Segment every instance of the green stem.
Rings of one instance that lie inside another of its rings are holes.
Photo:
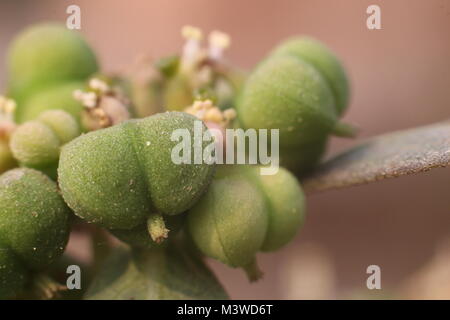
[[[250,263],[243,267],[243,269],[245,272],[250,282],[254,282],[257,281],[262,278],[264,274],[259,267],[257,263],[256,257],[254,257]]]
[[[161,214],[156,213],[152,213],[149,217],[147,221],[147,228],[149,233],[152,240],[159,244],[167,238],[169,230],[166,228],[164,220]]]
[[[340,122],[337,122],[332,132],[334,136],[345,137],[355,137],[357,134],[359,130],[356,126],[343,122],[338,121]]]

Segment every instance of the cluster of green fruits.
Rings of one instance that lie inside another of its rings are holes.
[[[99,225],[130,246],[147,250],[164,245],[179,231],[188,236],[203,255],[214,258],[230,266],[243,268],[252,281],[262,276],[256,264],[257,251],[275,251],[292,240],[304,220],[305,199],[296,175],[281,167],[275,175],[260,175],[259,165],[174,164],[170,155],[177,142],[171,139],[172,132],[177,129],[194,130],[194,123],[200,118],[207,125],[228,126],[259,129],[280,129],[280,146],[281,164],[298,175],[309,171],[319,160],[330,134],[353,135],[352,128],[338,121],[347,106],[349,91],[346,76],[339,62],[329,50],[317,41],[307,38],[296,38],[281,44],[248,76],[224,63],[222,52],[230,43],[227,35],[216,32],[211,34],[209,51],[200,47],[201,31],[190,26],[182,31],[187,41],[182,55],[163,59],[149,67],[151,76],[140,82],[134,76],[108,77],[99,74],[95,55],[78,33],[56,24],[44,24],[31,27],[19,35],[10,48],[8,94],[18,105],[4,98],[0,104],[0,171],[0,216],[0,297],[14,297],[26,286],[34,274],[42,271],[62,254],[69,237],[69,219],[72,213],[88,223]],[[196,114],[197,102],[207,100],[208,109]],[[129,104],[119,95],[119,91],[131,100]],[[224,110],[233,106],[237,111]],[[82,121],[87,114],[90,121]]]

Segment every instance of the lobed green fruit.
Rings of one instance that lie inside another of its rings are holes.
[[[159,59],[154,63],[154,67],[166,78],[168,79],[174,76],[178,73],[180,62],[180,57],[177,55],[171,55],[173,56],[169,56],[163,57]]]
[[[337,111],[339,115],[342,115],[348,105],[349,99],[349,83],[344,68],[333,52],[322,43],[310,37],[296,37],[283,42],[271,54],[271,56],[282,55],[291,55],[300,59],[310,64],[319,71],[327,82],[333,92],[335,98]]]
[[[63,253],[69,236],[69,217],[70,211],[59,194],[55,183],[41,173],[32,169],[22,168],[8,171],[0,176],[0,298],[7,298],[16,295],[23,287],[28,279],[30,271],[38,270],[50,264]]]
[[[56,172],[61,146],[80,135],[80,129],[76,120],[69,113],[59,110],[50,110],[44,112],[35,120],[29,121],[17,127],[11,136],[10,141],[10,148],[15,158],[21,165],[45,171],[52,177],[56,177]]]
[[[242,70],[235,68],[229,68],[225,73],[220,75],[216,80],[214,85],[216,94],[218,99],[218,107],[223,110],[230,108],[235,108],[236,102],[242,89],[244,84],[247,77],[247,73]]]
[[[274,251],[285,245],[293,239],[303,222],[305,209],[305,198],[302,190],[295,177],[286,170],[280,168],[277,174],[271,175],[260,175],[258,168],[254,167],[252,172],[254,181],[258,184],[265,196],[269,207],[269,220],[268,227],[265,239],[261,249],[263,251]]]
[[[93,52],[83,38],[78,32],[67,29],[64,25],[53,23],[46,23],[32,26],[28,28],[18,35],[13,42],[10,48],[8,58],[9,86],[12,97],[19,101],[19,107],[23,100],[44,88],[46,88],[69,81],[79,80],[81,81],[86,79],[98,70],[97,60]]]
[[[354,128],[339,122],[339,117],[344,111],[348,103],[349,90],[346,75],[341,65],[329,49],[317,41],[309,38],[297,38],[285,42],[275,49],[269,57],[260,64],[250,76],[245,84],[236,108],[240,124],[245,128],[264,129],[280,129],[280,152],[281,164],[298,174],[302,174],[308,171],[319,161],[327,143],[327,139],[330,134],[345,136],[350,136],[354,134]]]
[[[258,251],[275,251],[290,241],[295,235],[302,222],[305,210],[303,193],[296,179],[287,171],[281,168],[275,175],[267,176],[260,175],[259,166],[220,166],[216,176],[207,192],[195,206],[189,210],[187,223],[189,232],[195,243],[202,253],[233,267],[241,267],[246,270],[251,280],[255,280],[257,276],[254,269],[255,256]]]
[[[263,245],[267,230],[269,219],[264,197],[256,186],[246,179],[236,176],[225,178],[219,178],[214,180],[207,193],[188,213],[188,228],[194,241],[202,253],[233,267],[245,267],[252,262],[256,253]]]
[[[171,140],[172,133],[178,129],[184,129],[193,136],[194,124],[198,119],[185,113],[177,112],[167,112],[138,120],[131,120],[112,127],[88,133],[77,138],[63,147],[58,168],[59,183],[64,199],[77,215],[89,222],[96,223],[110,229],[131,229],[144,225],[152,214],[175,215],[184,212],[195,203],[211,181],[215,166],[206,164],[175,164],[171,157],[172,149],[180,142]]]
[[[31,96],[23,103],[19,107],[16,112],[15,117],[17,122],[20,123],[27,121],[36,119],[41,113],[47,110],[62,110],[67,112],[73,116],[79,123],[80,119],[80,115],[83,108],[82,104],[73,97],[73,92],[78,89],[84,89],[85,85],[83,81],[71,81],[55,85],[51,87],[45,88]]]
[[[330,89],[319,73],[307,63],[290,56],[277,56],[264,61],[250,76],[243,90],[237,109],[240,122],[245,128],[264,129],[280,129],[280,147],[292,147],[312,141],[329,134],[335,125],[337,120],[334,99]]]

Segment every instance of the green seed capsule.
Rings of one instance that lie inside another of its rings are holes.
[[[83,108],[82,104],[73,97],[74,90],[84,89],[85,85],[83,81],[72,81],[56,85],[42,90],[33,95],[18,107],[15,117],[18,123],[23,123],[23,122],[36,119],[42,112],[49,110],[62,110],[67,112],[73,116],[79,123],[80,119],[80,115]]]
[[[256,252],[260,250],[264,242],[267,230],[269,218],[264,196],[256,186],[246,179],[236,176],[215,179],[205,196],[188,213],[188,226],[191,234],[199,249],[206,255],[233,267],[245,267],[253,262]]]
[[[185,113],[169,112],[138,120],[132,120],[109,128],[91,132],[77,138],[63,147],[58,170],[60,188],[64,198],[77,215],[89,222],[96,223],[110,229],[132,229],[148,222],[150,227],[158,227],[151,222],[155,214],[174,215],[179,214],[191,207],[205,190],[212,178],[215,166],[204,164],[177,164],[172,161],[172,150],[180,142],[171,140],[172,133],[178,129],[183,129],[193,136],[194,124],[197,119]]]
[[[59,194],[55,183],[41,173],[31,169],[22,168],[11,170],[0,176],[0,290],[0,297],[10,297],[18,293],[25,283],[28,277],[28,271],[38,270],[50,264],[63,253],[69,234],[69,216],[70,212]]]
[[[50,128],[51,128],[55,135],[57,136],[60,143],[62,145],[72,140],[81,134],[79,126],[73,116],[66,112],[61,110],[51,110],[43,112],[38,118],[38,121],[42,122]]]
[[[80,129],[75,119],[69,114],[60,110],[50,110],[41,114],[37,120],[27,122],[19,126],[13,133],[10,140],[10,147],[15,158],[24,166],[42,170],[46,172],[53,177],[56,177],[56,170],[61,146],[80,135]]]
[[[8,57],[9,85],[11,95],[19,102],[19,108],[22,101],[43,88],[49,87],[69,81],[80,80],[85,80],[92,74],[98,71],[98,67],[96,58],[92,50],[78,32],[70,30],[63,25],[49,23],[31,26],[16,37],[10,48]]]
[[[295,178],[287,171],[281,168],[274,176],[260,176],[259,166],[221,166],[214,180],[207,192],[195,206],[188,211],[188,229],[197,247],[206,255],[233,267],[243,267],[251,280],[256,280],[259,276],[255,261],[255,256],[258,251],[273,251],[283,246],[293,238],[302,223],[305,209],[303,193]]]
[[[345,71],[340,62],[336,57],[334,53],[328,48],[320,42],[314,39],[307,37],[298,37],[282,42],[271,54],[271,56],[283,55],[289,55],[297,57],[310,64],[320,72],[331,88],[335,97],[336,105],[339,115],[342,115],[347,107],[349,99],[349,83]]]
[[[328,86],[319,73],[307,63],[290,56],[279,56],[270,58],[261,64],[248,79],[242,93],[237,109],[239,119],[244,128],[267,129],[280,129],[280,147],[289,147],[310,142],[329,134],[335,125],[337,118],[333,96]]]
[[[131,79],[129,85],[129,94],[131,98],[134,114],[141,118],[149,116],[154,114],[159,113],[164,111],[163,100],[162,96],[163,80],[156,75],[152,78],[144,79]]]
[[[305,209],[305,198],[302,190],[295,177],[286,170],[280,169],[276,175],[259,175],[259,168],[253,168],[253,174],[266,198],[269,209],[269,220],[268,227],[265,239],[261,249],[263,251],[274,251],[285,245],[293,239],[303,222]]]
[[[320,43],[310,38],[296,38],[285,42],[278,46],[267,59],[262,62],[250,76],[245,84],[236,108],[238,115],[239,122],[244,128],[265,129],[280,129],[280,156],[282,165],[300,175],[310,170],[319,160],[325,148],[328,136],[332,134],[340,136],[353,136],[356,129],[349,125],[339,122],[339,117],[344,111],[348,103],[349,90],[347,77],[340,63],[330,50]]]

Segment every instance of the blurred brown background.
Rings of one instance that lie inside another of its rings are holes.
[[[243,67],[250,68],[262,58],[270,48],[285,37],[296,34],[312,35],[327,43],[340,56],[347,67],[352,83],[352,102],[345,119],[360,125],[363,130],[358,140],[385,132],[440,121],[450,116],[450,1],[444,0],[276,0],[239,1],[183,0],[154,0],[148,1],[128,0],[16,1],[0,0],[0,61],[4,61],[7,45],[15,33],[29,24],[44,20],[66,21],[66,7],[72,3],[81,6],[82,31],[96,50],[105,71],[119,70],[130,63],[139,53],[147,52],[155,57],[179,51],[182,44],[180,29],[185,23],[199,26],[207,32],[214,29],[226,31],[232,36],[232,46],[228,53],[228,58]],[[366,267],[371,264],[380,265],[382,273],[382,289],[378,296],[389,296],[408,281],[409,297],[418,296],[420,289],[410,277],[430,262],[439,244],[450,236],[450,173],[449,169],[435,169],[428,173],[309,197],[307,222],[296,241],[276,254],[260,255],[261,265],[266,273],[265,280],[253,285],[247,284],[242,272],[211,263],[232,298],[338,298],[370,294],[366,286]],[[366,7],[377,3],[381,8],[382,30],[368,30],[366,26]],[[438,279],[436,297],[450,297],[450,286]],[[358,141],[333,140],[331,154]],[[4,88],[6,74],[3,62],[0,68],[0,88]],[[439,276],[450,279],[450,263]]]

